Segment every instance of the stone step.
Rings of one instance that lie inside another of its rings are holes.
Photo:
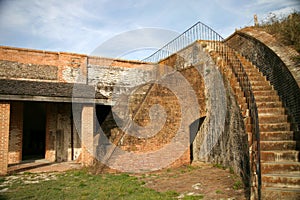
[[[250,82],[253,81],[267,81],[266,77],[264,76],[251,76]]]
[[[294,150],[288,150],[284,151],[280,150],[282,151],[261,151],[261,158],[260,156],[261,162],[270,162],[274,161],[279,162],[290,162],[288,161],[294,162],[298,162],[299,160],[299,152]]]
[[[247,75],[250,80],[253,80],[254,77],[263,77],[263,74],[261,72],[257,71],[250,71],[245,73],[247,74]],[[241,72],[237,72],[239,76],[240,75],[242,76],[245,75]]]
[[[244,71],[248,73],[249,72],[259,72],[258,68],[254,68],[250,66],[251,67],[248,67],[244,66]]]
[[[280,200],[299,200],[300,198],[300,188],[285,188],[279,187],[281,188],[273,187],[262,188],[262,196],[261,194],[262,199],[271,199],[275,200],[279,198],[280,196]]]
[[[250,80],[251,86],[270,86],[271,85],[270,82],[266,81],[262,81]]]
[[[295,150],[296,148],[296,141],[286,140],[283,141],[260,141],[260,147],[261,151],[280,150]]]
[[[269,108],[261,107],[259,108],[258,109],[258,114],[259,116],[270,115],[282,115],[286,113],[284,108],[283,107],[273,108]]]
[[[288,123],[276,123],[272,124],[259,124],[260,132],[270,132],[285,131],[290,131],[290,124]]]
[[[271,85],[267,85],[259,86],[254,85],[250,87],[253,89],[251,90],[256,91],[262,91],[273,90],[273,87]]]
[[[278,174],[283,173],[298,173],[300,170],[300,163],[298,162],[262,162],[261,165],[261,173],[263,174],[274,173]]]
[[[275,101],[271,102],[256,102],[257,107],[259,108],[263,107],[264,108],[277,108],[282,107],[282,102],[280,101]]]
[[[256,102],[273,102],[280,101],[280,99],[278,95],[263,96],[256,95],[255,98]]]
[[[269,96],[278,95],[276,91],[274,90],[269,90],[265,91],[253,91],[253,94],[256,96]]]
[[[285,174],[262,174],[262,187],[274,187],[291,188],[299,188],[300,182],[300,173],[291,174],[287,173]]]
[[[265,115],[263,116],[259,116],[259,123],[261,124],[276,123],[281,123],[288,122],[287,119],[288,121],[288,116],[286,115],[271,115],[267,116]]]
[[[260,132],[260,140],[263,141],[276,141],[293,140],[294,138],[294,133],[291,131],[279,131],[277,132]]]

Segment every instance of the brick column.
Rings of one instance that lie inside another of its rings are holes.
[[[95,110],[93,105],[84,105],[82,109],[81,127],[82,151],[82,164],[85,165],[92,165],[94,159],[92,155],[93,153],[93,142],[94,124],[94,120]]]
[[[8,161],[8,154],[9,138],[9,134],[10,114],[10,103],[1,101],[0,104],[0,175],[4,175],[7,173]]]
[[[10,124],[9,143],[9,150],[8,163],[10,164],[14,163],[18,163],[22,161],[22,147],[23,127],[23,103],[21,102],[11,102]]]

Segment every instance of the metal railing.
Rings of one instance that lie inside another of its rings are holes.
[[[250,138],[250,144],[252,148],[250,156],[251,169],[251,179],[256,179],[251,181],[251,185],[254,181],[257,184],[253,187],[257,187],[256,195],[259,200],[261,197],[261,178],[260,155],[260,135],[258,113],[257,107],[253,91],[247,74],[244,69],[243,65],[237,56],[234,50],[230,48],[223,42],[225,40],[218,33],[208,26],[200,22],[198,22],[190,28],[180,35],[168,43],[160,49],[148,57],[142,60],[144,61],[156,63],[174,54],[190,45],[195,42],[199,40],[203,41],[215,52],[222,57],[225,62],[231,69],[235,75],[244,94],[245,99],[246,97],[247,106],[249,110],[251,125],[252,138]]]
[[[215,42],[224,40],[224,38],[222,37],[216,32],[213,29],[206,25],[201,22],[198,22],[190,28],[180,35],[168,43],[160,49],[148,57],[142,60],[142,61],[149,62],[158,62],[163,59],[168,57],[175,53],[176,53],[181,50],[198,40],[211,41]]]

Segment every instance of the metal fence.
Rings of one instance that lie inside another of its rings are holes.
[[[212,42],[223,41],[223,38],[216,32],[213,29],[206,25],[200,22],[198,22],[190,28],[180,35],[168,43],[160,49],[148,57],[142,60],[142,61],[149,62],[158,62],[163,59],[168,57],[177,52],[183,49],[194,42],[198,40],[210,41]]]

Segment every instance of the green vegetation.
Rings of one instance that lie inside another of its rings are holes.
[[[220,190],[216,190],[216,194],[221,194],[224,193]]]
[[[202,199],[205,197],[202,195],[198,195],[192,196],[193,195],[189,196],[185,196],[184,195],[183,200],[197,200]]]
[[[235,182],[233,186],[234,191],[235,190],[238,190],[243,188],[243,183],[242,182],[238,180],[238,181]]]
[[[300,12],[298,12],[294,11],[293,13],[286,17],[281,17],[281,18],[272,13],[271,13],[266,21],[259,25],[259,29],[260,28],[273,35],[278,39],[285,45],[290,46],[295,49],[299,54],[300,52]],[[297,60],[300,61],[300,57],[296,57]]]
[[[220,164],[217,163],[213,165],[215,167],[221,169],[226,170],[226,167]]]
[[[8,190],[4,192],[1,192],[0,199],[104,199],[173,199],[178,196],[178,193],[172,191],[161,193],[155,191],[151,189],[146,188],[143,186],[144,182],[140,182],[138,178],[125,174],[109,174],[93,175],[83,170],[79,171],[70,171],[65,173],[57,174],[50,180],[37,179],[30,174],[16,175],[17,178],[8,185]],[[36,181],[35,183],[27,183],[28,179],[32,179]],[[3,177],[0,182],[4,183]],[[47,175],[43,176],[47,178]]]

